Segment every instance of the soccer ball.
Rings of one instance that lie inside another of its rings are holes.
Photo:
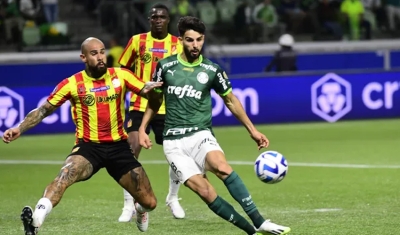
[[[274,184],[279,182],[283,180],[287,173],[288,169],[288,165],[286,160],[282,154],[278,152],[274,151],[267,151],[260,154],[257,158],[254,165],[254,169],[257,177],[263,182],[269,184]]]

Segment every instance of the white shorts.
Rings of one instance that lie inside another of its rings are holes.
[[[205,174],[205,165],[206,155],[208,152],[217,150],[223,152],[216,139],[209,130],[205,130],[197,132],[190,136],[179,139],[171,140],[164,140],[163,145],[164,153],[168,162],[169,162],[170,166],[177,176],[180,182],[183,183],[187,181],[191,177],[195,175],[201,174]]]

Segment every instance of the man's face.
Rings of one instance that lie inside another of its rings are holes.
[[[149,18],[150,26],[152,32],[156,32],[160,33],[168,31],[169,17],[168,13],[165,9],[159,8],[153,8],[151,11]]]
[[[107,69],[107,61],[105,48],[104,44],[98,41],[92,41],[85,45],[84,54],[80,55],[82,60],[87,65],[90,71],[94,74],[102,74],[106,73]]]
[[[180,39],[182,43],[184,52],[187,59],[190,60],[194,60],[198,58],[200,56],[204,42],[204,35],[192,30],[189,30],[185,32],[185,33]]]

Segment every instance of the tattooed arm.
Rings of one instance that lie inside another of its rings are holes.
[[[58,107],[52,105],[46,101],[44,104],[43,104],[38,108],[31,111],[20,124],[18,127],[19,127],[21,134],[40,123],[42,120],[54,112]]]
[[[13,141],[19,137],[20,135],[38,124],[45,118],[54,112],[58,107],[52,105],[46,101],[45,102],[44,104],[43,104],[38,108],[31,111],[19,125],[17,128],[12,128],[5,131],[3,136],[3,140],[5,143],[9,143]]]

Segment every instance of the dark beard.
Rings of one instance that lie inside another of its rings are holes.
[[[99,78],[103,76],[107,71],[107,66],[105,65],[106,66],[99,68],[101,67],[93,66],[88,66],[90,65],[87,66],[88,72],[89,72],[91,77],[94,78]]]
[[[197,56],[192,56],[189,50],[188,49],[184,47],[183,50],[186,57],[189,63],[193,63],[196,59],[198,59],[201,53],[200,51]]]

